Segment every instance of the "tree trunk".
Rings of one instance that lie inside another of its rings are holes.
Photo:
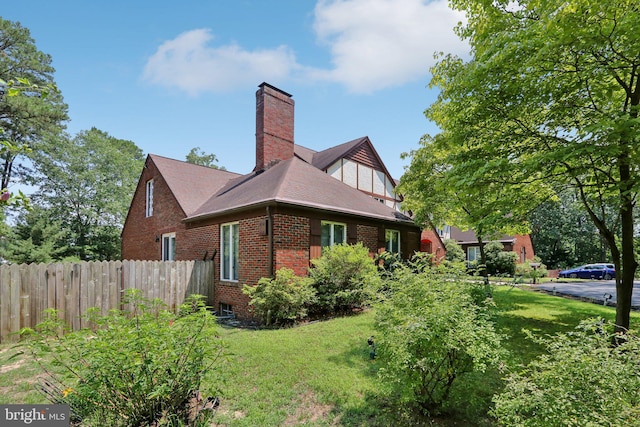
[[[632,189],[631,169],[629,163],[629,155],[625,152],[618,157],[620,178],[620,214],[622,230],[621,246],[622,270],[622,276],[616,271],[616,290],[617,294],[616,309],[616,331],[625,332],[629,329],[633,287],[637,263],[634,250],[634,227]]]
[[[480,253],[480,262],[478,265],[478,273],[485,278],[485,282],[487,285],[489,281],[488,278],[488,271],[486,265],[486,255],[485,250],[482,233],[478,231],[476,236],[478,241]]]

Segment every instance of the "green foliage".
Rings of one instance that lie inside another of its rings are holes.
[[[515,272],[518,256],[515,252],[509,251],[504,251],[504,244],[494,241],[486,244],[485,249],[486,264],[487,272],[491,275],[507,275],[512,276]]]
[[[286,268],[282,268],[277,271],[275,279],[267,278],[261,278],[256,286],[244,285],[242,292],[251,298],[250,305],[259,319],[267,325],[274,323],[281,324],[307,317],[307,307],[313,303],[316,293],[311,279],[296,276],[293,270]]]
[[[158,300],[150,301],[140,298],[140,291],[134,290],[127,294],[128,312],[114,310],[102,316],[97,309],[90,309],[85,320],[95,328],[64,334],[68,330],[55,310],[49,310],[45,321],[36,326],[35,330],[23,330],[22,334],[26,339],[25,344],[44,369],[49,383],[48,393],[51,400],[69,404],[74,414],[83,420],[84,425],[104,426],[205,425],[213,413],[190,407],[201,391],[216,392],[217,385],[210,380],[218,368],[217,363],[223,347],[216,337],[215,319],[206,309],[200,297],[193,296],[182,306],[178,315],[164,309]],[[205,376],[209,376],[210,390],[201,390]]]
[[[444,243],[446,251],[445,260],[453,262],[463,262],[466,260],[466,256],[461,246],[457,244],[457,242],[453,239],[445,239],[443,243]]]
[[[37,152],[43,138],[59,133],[62,128],[62,123],[67,120],[67,107],[64,103],[61,95],[55,88],[53,77],[54,69],[51,65],[52,61],[50,56],[38,50],[28,30],[17,23],[0,18],[0,93],[0,126],[2,145],[0,149],[0,189],[8,189],[12,182],[25,178],[30,172],[28,166],[22,161],[33,152]]]
[[[396,280],[389,283],[390,289],[386,298],[377,306],[378,353],[381,365],[380,374],[383,385],[389,387],[390,394],[409,407],[413,407],[424,414],[437,414],[448,409],[461,409],[453,404],[462,395],[466,412],[485,412],[489,402],[470,392],[479,388],[472,385],[475,380],[482,380],[475,374],[484,372],[490,367],[498,365],[504,356],[501,346],[502,337],[497,333],[490,318],[491,312],[485,286],[463,280],[460,276],[440,274],[429,271],[415,274],[408,270],[396,273]]]
[[[67,236],[67,249],[64,256],[73,256],[82,260],[111,260],[120,258],[120,235],[144,160],[143,152],[133,142],[116,138],[103,131],[93,128],[87,131],[80,132],[73,138],[62,136],[46,144],[46,149],[34,155],[35,172],[31,177],[31,184],[40,186],[33,198],[33,204],[46,209],[50,218],[59,223]]]
[[[608,327],[603,321],[583,321],[574,332],[562,333],[543,338],[536,338],[530,333],[530,338],[546,347],[547,352],[530,363],[523,371],[511,374],[507,379],[505,390],[494,397],[495,407],[493,413],[502,425],[515,426],[548,426],[552,425],[573,426],[640,426],[640,400],[637,392],[640,388],[640,339],[634,334],[628,334],[623,337],[617,335],[619,345],[612,346],[612,336],[604,331]]]
[[[186,156],[186,161],[189,163],[207,167],[215,169],[226,170],[225,167],[220,167],[216,164],[218,161],[216,154],[208,154],[203,151],[200,147],[193,147],[190,151]]]
[[[368,302],[372,287],[378,280],[377,268],[369,254],[368,248],[364,247],[361,242],[354,245],[343,244],[325,247],[320,258],[312,260],[313,267],[310,271],[310,276],[313,280],[317,295],[314,309],[327,313],[333,313],[346,311],[364,306]]]
[[[608,260],[606,246],[598,230],[578,196],[575,190],[559,191],[557,200],[548,200],[532,211],[529,217],[532,231],[531,238],[537,254],[551,269],[562,269],[577,265]],[[605,217],[612,222],[609,226],[619,234],[619,224],[616,224],[618,219],[612,206],[603,206],[610,213]]]
[[[536,256],[533,262],[537,263],[540,265],[534,269],[531,265],[531,261],[527,261],[524,263],[520,263],[516,265],[516,270],[515,274],[529,278],[533,279],[537,279],[548,275],[548,271],[545,265],[541,262],[540,258]]]
[[[37,207],[29,211],[23,211],[20,216],[16,225],[10,230],[5,247],[1,248],[0,255],[11,262],[18,263],[47,263],[54,261],[61,260],[67,252],[66,239],[67,235],[58,221],[52,220],[46,210]]]
[[[455,190],[465,187],[493,210],[493,220],[500,215],[506,219],[524,220],[532,207],[551,197],[558,188],[573,188],[589,217],[607,244],[621,281],[617,294],[617,326],[628,328],[634,275],[638,265],[635,258],[634,235],[637,228],[636,203],[640,189],[638,145],[640,141],[640,66],[640,34],[637,30],[640,10],[633,0],[551,0],[547,1],[521,0],[515,5],[507,1],[451,0],[450,6],[464,14],[468,20],[457,28],[458,33],[472,48],[467,59],[444,54],[432,70],[431,86],[439,90],[438,100],[425,112],[442,132],[424,142],[424,148],[435,146],[436,158]],[[419,165],[406,179],[409,186],[422,175]],[[418,187],[400,191],[406,196],[420,193]],[[429,162],[430,150],[418,155],[421,162]],[[482,227],[487,236],[496,228]],[[477,236],[484,235],[474,226]],[[428,180],[428,168],[422,170]]]

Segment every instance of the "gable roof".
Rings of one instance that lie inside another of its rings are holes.
[[[156,155],[149,154],[149,158],[153,161],[186,216],[192,215],[196,210],[199,207],[222,187],[227,184],[230,179],[237,178],[239,174],[189,163]]]
[[[393,181],[394,185],[397,185],[397,180],[391,176],[383,162],[375,149],[367,135],[327,149],[319,152],[310,149],[297,144],[294,147],[295,155],[301,159],[321,170],[325,170],[339,159],[346,158],[352,159],[356,157],[360,158],[359,160],[365,159],[370,162],[369,166],[382,171]]]
[[[194,221],[232,212],[274,203],[279,203],[395,222],[413,223],[411,218],[334,178],[298,157],[294,157],[280,162],[263,172],[256,172],[231,180],[211,197],[198,209],[186,218],[185,221]]]

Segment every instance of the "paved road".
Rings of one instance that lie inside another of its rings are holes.
[[[567,282],[557,281],[532,286],[554,293],[554,291],[559,295],[568,295],[587,298],[602,303],[608,298],[609,305],[615,305],[616,295],[615,280],[608,281],[602,280],[600,281]],[[640,310],[640,282],[635,282],[632,298],[632,306],[634,310]]]

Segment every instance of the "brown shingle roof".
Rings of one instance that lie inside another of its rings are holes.
[[[150,159],[152,160],[160,172],[180,206],[188,217],[208,199],[232,179],[241,175],[235,173],[214,169],[156,155],[149,154]]]
[[[271,203],[280,203],[373,218],[395,222],[413,222],[409,217],[379,202],[363,193],[332,177],[297,157],[282,161],[261,173],[254,173],[231,180],[197,210],[187,217],[187,221],[202,219],[230,212]]]
[[[463,231],[457,227],[451,226],[450,228],[451,238],[455,240],[460,244],[477,244],[478,240],[476,235],[474,231],[472,230]],[[504,235],[505,234],[492,238],[487,238],[490,236],[485,236],[483,239],[484,243],[487,243],[491,241],[508,242],[514,242],[514,236]]]

